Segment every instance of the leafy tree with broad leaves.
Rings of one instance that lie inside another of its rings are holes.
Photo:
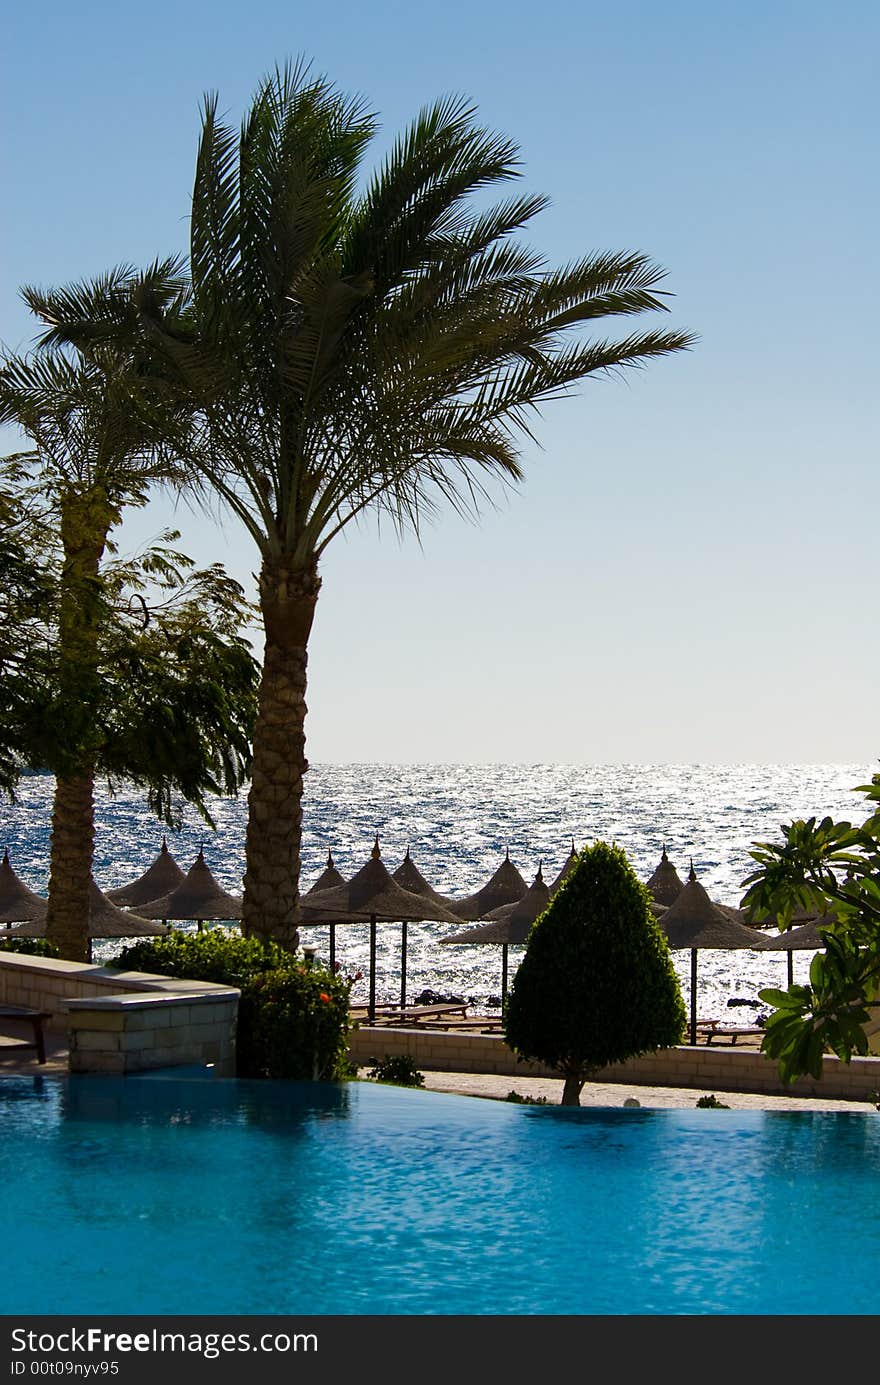
[[[250,613],[242,589],[217,566],[196,573],[189,559],[163,544],[127,563],[117,561],[111,535],[127,507],[143,504],[151,481],[171,474],[157,446],[151,416],[158,406],[141,388],[131,360],[107,347],[89,357],[56,351],[42,356],[6,358],[0,366],[0,422],[17,424],[33,446],[6,460],[0,497],[14,523],[0,545],[2,565],[32,576],[39,598],[27,610],[27,589],[12,598],[11,623],[4,632],[0,733],[0,780],[9,793],[24,768],[51,769],[56,779],[52,820],[47,936],[72,960],[87,960],[88,889],[93,857],[95,776],[128,780],[146,788],[151,805],[172,826],[180,820],[173,796],[179,793],[207,814],[207,794],[237,791],[248,771],[258,669],[240,629]]]
[[[766,1023],[762,1050],[778,1061],[780,1074],[786,1082],[807,1074],[821,1078],[823,1053],[830,1050],[845,1061],[867,1053],[880,1016],[880,774],[874,775],[870,784],[858,786],[873,808],[861,826],[827,817],[795,820],[782,828],[783,843],[756,843],[751,854],[759,867],[742,882],[747,887],[741,903],[754,923],[775,919],[781,932],[790,926],[795,909],[830,919],[819,931],[823,947],[812,959],[809,984],[792,986],[786,991],[770,987],[759,992],[761,999],[776,1008]]]
[[[641,252],[599,252],[557,269],[515,238],[547,204],[543,196],[512,194],[492,202],[488,197],[520,176],[519,150],[509,139],[482,127],[466,102],[448,98],[423,110],[373,174],[365,177],[364,160],[378,125],[368,110],[298,63],[262,80],[238,133],[219,118],[216,97],[205,99],[192,202],[188,289],[182,294],[155,272],[107,300],[96,319],[59,294],[47,308],[48,340],[100,341],[101,333],[126,332],[134,314],[155,363],[190,409],[185,426],[169,438],[175,451],[240,520],[260,553],[259,598],[265,641],[247,832],[243,930],[295,947],[304,776],[307,650],[320,587],[319,564],[330,542],[369,511],[379,511],[400,531],[416,530],[442,499],[475,516],[489,479],[520,480],[520,450],[546,401],[564,396],[590,375],[608,375],[687,348],[695,338],[686,332],[652,328],[610,338],[595,333],[605,319],[665,311],[664,272]]]
[[[650,897],[621,849],[600,841],[582,851],[575,865],[529,933],[525,955],[515,975],[504,1016],[505,1039],[519,1057],[544,1063],[559,1071],[564,1080],[562,1105],[579,1105],[581,1090],[592,1072],[647,1052],[680,1043],[686,1026],[686,1011],[668,945],[650,907]]]
[[[0,792],[12,795],[20,773],[16,748],[3,734],[19,711],[19,700],[28,696],[28,669],[34,653],[41,650],[45,639],[45,624],[53,607],[58,571],[39,561],[37,554],[47,552],[48,538],[37,508],[23,502],[20,488],[27,474],[23,467],[11,460],[0,467]]]

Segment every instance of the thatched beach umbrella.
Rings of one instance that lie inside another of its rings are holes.
[[[304,892],[303,898],[327,889],[336,888],[345,884],[345,879],[333,863],[332,852],[328,850],[326,866],[321,874],[308,890]]]
[[[452,900],[434,890],[412,860],[408,846],[403,862],[392,874],[392,878],[404,889],[418,896],[429,900],[436,905],[451,912]],[[408,923],[404,920],[401,924],[401,950],[402,1002],[404,1004],[408,937]]]
[[[105,891],[106,898],[117,905],[128,907],[149,903],[169,894],[185,880],[185,874],[169,851],[165,836],[163,836],[160,851],[151,865],[140,877],[126,885]]]
[[[439,906],[450,910],[454,900],[438,892],[431,886],[413,861],[408,847],[401,865],[392,874],[392,878],[404,889],[412,893],[431,900]]]
[[[669,860],[664,844],[662,849],[661,860],[646,884],[648,891],[652,898],[652,911],[657,918],[662,917],[666,908],[674,903],[684,886],[674,866]],[[730,906],[716,901],[712,901],[727,917],[748,927],[748,921],[744,912],[734,906]]]
[[[510,860],[508,848],[504,860],[487,883],[474,894],[459,900],[450,899],[447,904],[448,909],[461,921],[474,921],[486,917],[492,910],[505,904],[514,903],[524,896],[528,888],[524,879]]]
[[[548,904],[553,892],[544,880],[541,861],[539,865],[533,881],[522,898],[515,902],[500,906],[486,915],[487,925],[493,921],[509,921],[516,933],[523,933],[521,937],[511,939],[511,941],[524,941],[531,925]]]
[[[669,860],[664,843],[662,850],[661,859],[653,873],[645,883],[648,890],[652,897],[657,903],[668,906],[674,902],[684,887],[684,882],[680,879],[674,866]]]
[[[548,905],[551,897],[551,890],[543,880],[540,863],[534,880],[524,896],[517,902],[500,907],[486,922],[464,932],[442,937],[441,943],[454,945],[477,944],[502,944],[502,1006],[506,997],[508,972],[508,949],[510,945],[524,943],[535,921]]]
[[[578,855],[573,839],[572,841],[571,850],[562,868],[556,877],[549,886],[549,893],[551,897],[571,872],[578,860]]]
[[[331,851],[328,850],[327,862],[324,871],[307,891],[303,894],[302,898],[306,899],[325,890],[336,888],[346,885],[345,879],[335,866]],[[329,926],[329,961],[331,970],[335,968],[335,923],[331,922]]]
[[[194,920],[200,924],[204,921],[239,921],[242,915],[242,898],[231,895],[221,887],[211,872],[200,849],[195,861],[182,882],[168,894],[138,907],[143,917],[164,920]]]
[[[402,888],[392,877],[382,862],[377,834],[369,860],[347,884],[301,900],[301,920],[302,925],[370,921],[370,972],[368,1018],[372,1021],[375,1017],[376,925],[378,920],[395,922],[434,921],[454,924],[459,921],[446,909],[424,896],[418,896]],[[401,1007],[406,1004],[406,977],[401,971]]]
[[[754,929],[755,925],[751,923],[746,912],[737,907],[721,903],[717,901],[713,901],[718,909],[730,919],[746,927]]]
[[[156,923],[120,908],[103,894],[92,875],[90,879],[88,924],[89,960],[91,960],[91,943],[93,939],[123,939],[166,935],[169,931],[165,924]],[[46,937],[46,916],[41,919],[22,924],[10,931],[10,936]]]
[[[796,927],[767,936],[763,936],[753,944],[756,951],[785,951],[787,955],[787,964],[788,986],[793,986],[793,951],[798,950],[816,951],[824,948],[825,942],[819,929],[835,922],[835,915],[825,914]]]
[[[731,918],[711,900],[697,879],[691,862],[688,881],[676,899],[666,910],[659,921],[671,949],[689,949],[691,953],[690,1042],[696,1045],[697,952],[701,949],[753,949],[757,941],[754,932],[744,925]]]
[[[48,900],[32,891],[23,883],[10,864],[8,850],[6,848],[0,867],[0,922],[7,924],[45,920],[48,904]]]

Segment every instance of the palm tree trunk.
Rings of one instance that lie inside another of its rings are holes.
[[[260,575],[260,600],[266,639],[253,751],[252,778],[248,802],[242,931],[245,935],[275,941],[293,951],[298,943],[297,918],[301,836],[303,777],[306,771],[304,722],[306,717],[307,647],[320,585],[316,562],[294,565],[289,559],[265,560]]]
[[[90,944],[88,932],[89,886],[92,868],[94,837],[93,773],[87,772],[77,776],[56,779],[52,819],[51,855],[46,937],[58,946],[61,956],[69,960],[84,962],[90,961]]]
[[[60,526],[64,558],[58,634],[59,691],[77,711],[71,722],[79,729],[66,769],[57,769],[52,821],[49,891],[46,936],[67,960],[89,961],[88,910],[94,841],[94,758],[88,749],[90,704],[98,658],[98,636],[101,618],[100,567],[114,514],[101,490],[95,490],[63,500]]]

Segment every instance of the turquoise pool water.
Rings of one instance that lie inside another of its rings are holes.
[[[15,1272],[4,1280],[5,1314],[528,1314],[876,1314],[880,1308],[880,1120],[866,1114],[528,1107],[359,1082],[345,1085],[82,1077],[73,1079],[5,1078],[0,1083],[0,1112],[4,1173],[0,1243],[15,1250]]]

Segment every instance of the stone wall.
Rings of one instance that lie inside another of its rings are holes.
[[[0,1003],[25,1006],[49,1012],[48,1028],[67,1032],[71,1071],[126,1073],[194,1064],[211,1065],[219,1076],[235,1075],[235,1036],[239,991],[231,987],[133,972],[123,972],[92,965],[11,953],[0,953]]]
[[[211,992],[168,994],[133,994],[102,998],[69,1000],[69,1066],[71,1073],[100,1072],[121,1074],[192,1065],[213,1067],[217,1076],[235,1076],[235,1034],[239,991],[217,986]]]
[[[0,1003],[28,1006],[50,1013],[49,1029],[65,1031],[68,1023],[65,1001],[69,998],[105,996],[122,992],[151,990],[168,983],[168,979],[139,973],[124,973],[89,964],[5,952],[0,954]]]
[[[607,1068],[594,1076],[597,1081],[628,1083],[637,1085],[694,1088],[712,1091],[738,1091],[835,1099],[867,1100],[880,1089],[880,1057],[854,1058],[848,1065],[831,1056],[824,1057],[822,1080],[804,1078],[786,1086],[779,1077],[776,1063],[756,1050],[718,1044],[698,1047],[680,1046]],[[363,1026],[350,1037],[349,1047],[352,1060],[360,1066],[368,1066],[389,1056],[409,1055],[420,1069],[544,1077],[559,1077],[554,1071],[539,1064],[519,1062],[501,1036]]]

